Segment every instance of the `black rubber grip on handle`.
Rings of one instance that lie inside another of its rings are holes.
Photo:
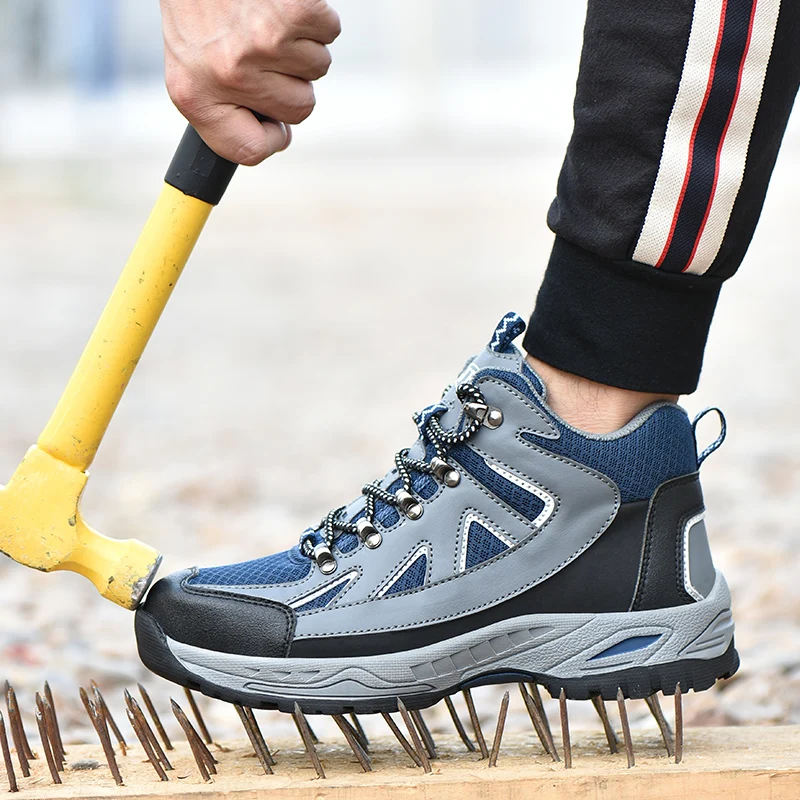
[[[219,156],[204,142],[194,128],[189,124],[176,151],[165,177],[166,182],[187,195],[194,197],[212,205],[217,205],[222,198],[236,170],[238,165]]]

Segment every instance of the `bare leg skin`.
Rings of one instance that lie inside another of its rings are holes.
[[[678,402],[678,395],[638,392],[601,384],[555,368],[527,354],[527,361],[543,380],[547,388],[547,402],[554,412],[571,425],[582,431],[599,434],[610,433],[619,429],[632,419],[637,413],[652,403],[660,401]]]

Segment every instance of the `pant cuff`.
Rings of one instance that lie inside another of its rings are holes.
[[[667,273],[637,262],[610,261],[557,237],[523,344],[529,354],[557,368],[604,384],[637,391],[687,395],[696,389],[702,366],[704,351],[722,280],[714,277]]]

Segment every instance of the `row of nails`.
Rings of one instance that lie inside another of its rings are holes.
[[[152,721],[155,731],[136,700],[127,689],[124,693],[127,718],[147,758],[161,781],[169,781],[168,772],[174,770],[165,752],[174,749],[148,691],[139,683],[140,695]],[[383,712],[382,717],[410,759],[427,773],[432,772],[431,761],[438,757],[434,740],[419,710],[409,710],[398,697],[397,708],[407,732],[407,737],[389,713]],[[503,694],[491,749],[487,745],[470,690],[463,690],[463,695],[477,747],[470,737],[450,697],[443,698],[457,733],[469,752],[478,752],[491,768],[497,765],[510,699],[508,690]],[[111,739],[113,733],[122,755],[126,756],[128,746],[97,684],[91,681],[91,696],[82,686],[78,692],[99,739],[112,776],[118,785],[124,784]],[[67,762],[51,688],[45,683],[43,696],[37,693],[35,715],[42,748],[53,783],[59,784]],[[197,724],[196,728],[179,705],[171,699],[172,711],[186,738],[202,779],[208,782],[217,771],[217,761],[209,749],[213,741],[192,692],[187,687],[184,694]],[[519,683],[518,687],[535,732],[545,752],[556,762],[560,760],[538,685]],[[682,694],[680,684],[675,688],[675,730],[673,734],[665,718],[656,694],[646,698],[646,703],[658,726],[668,755],[680,763],[683,751]],[[11,736],[23,777],[31,775],[29,761],[36,758],[27,739],[14,689],[6,682],[5,697]],[[372,770],[368,740],[356,715],[331,715],[365,773]],[[265,773],[272,774],[275,763],[251,708],[234,705],[256,756]],[[326,777],[316,746],[319,742],[299,705],[295,703],[292,716],[308,756],[319,778]],[[559,699],[561,736],[564,768],[572,768],[572,752],[565,692],[562,688]],[[616,696],[628,768],[635,766],[632,739],[624,695],[620,687]],[[0,745],[11,792],[19,791],[4,719],[0,712]],[[619,743],[602,698],[594,696],[591,701],[602,723],[610,753],[618,753]]]

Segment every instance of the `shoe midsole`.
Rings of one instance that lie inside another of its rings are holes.
[[[587,677],[641,666],[650,667],[691,659],[710,660],[723,655],[731,644],[734,630],[729,589],[721,572],[717,572],[715,585],[707,598],[689,605],[644,611],[595,614],[536,614],[516,617],[431,645],[404,652],[356,657],[326,658],[267,658],[219,653],[166,638],[171,653],[188,672],[212,684],[237,692],[270,697],[336,699],[374,698],[446,691],[467,681],[498,672],[538,674],[566,679]]]

